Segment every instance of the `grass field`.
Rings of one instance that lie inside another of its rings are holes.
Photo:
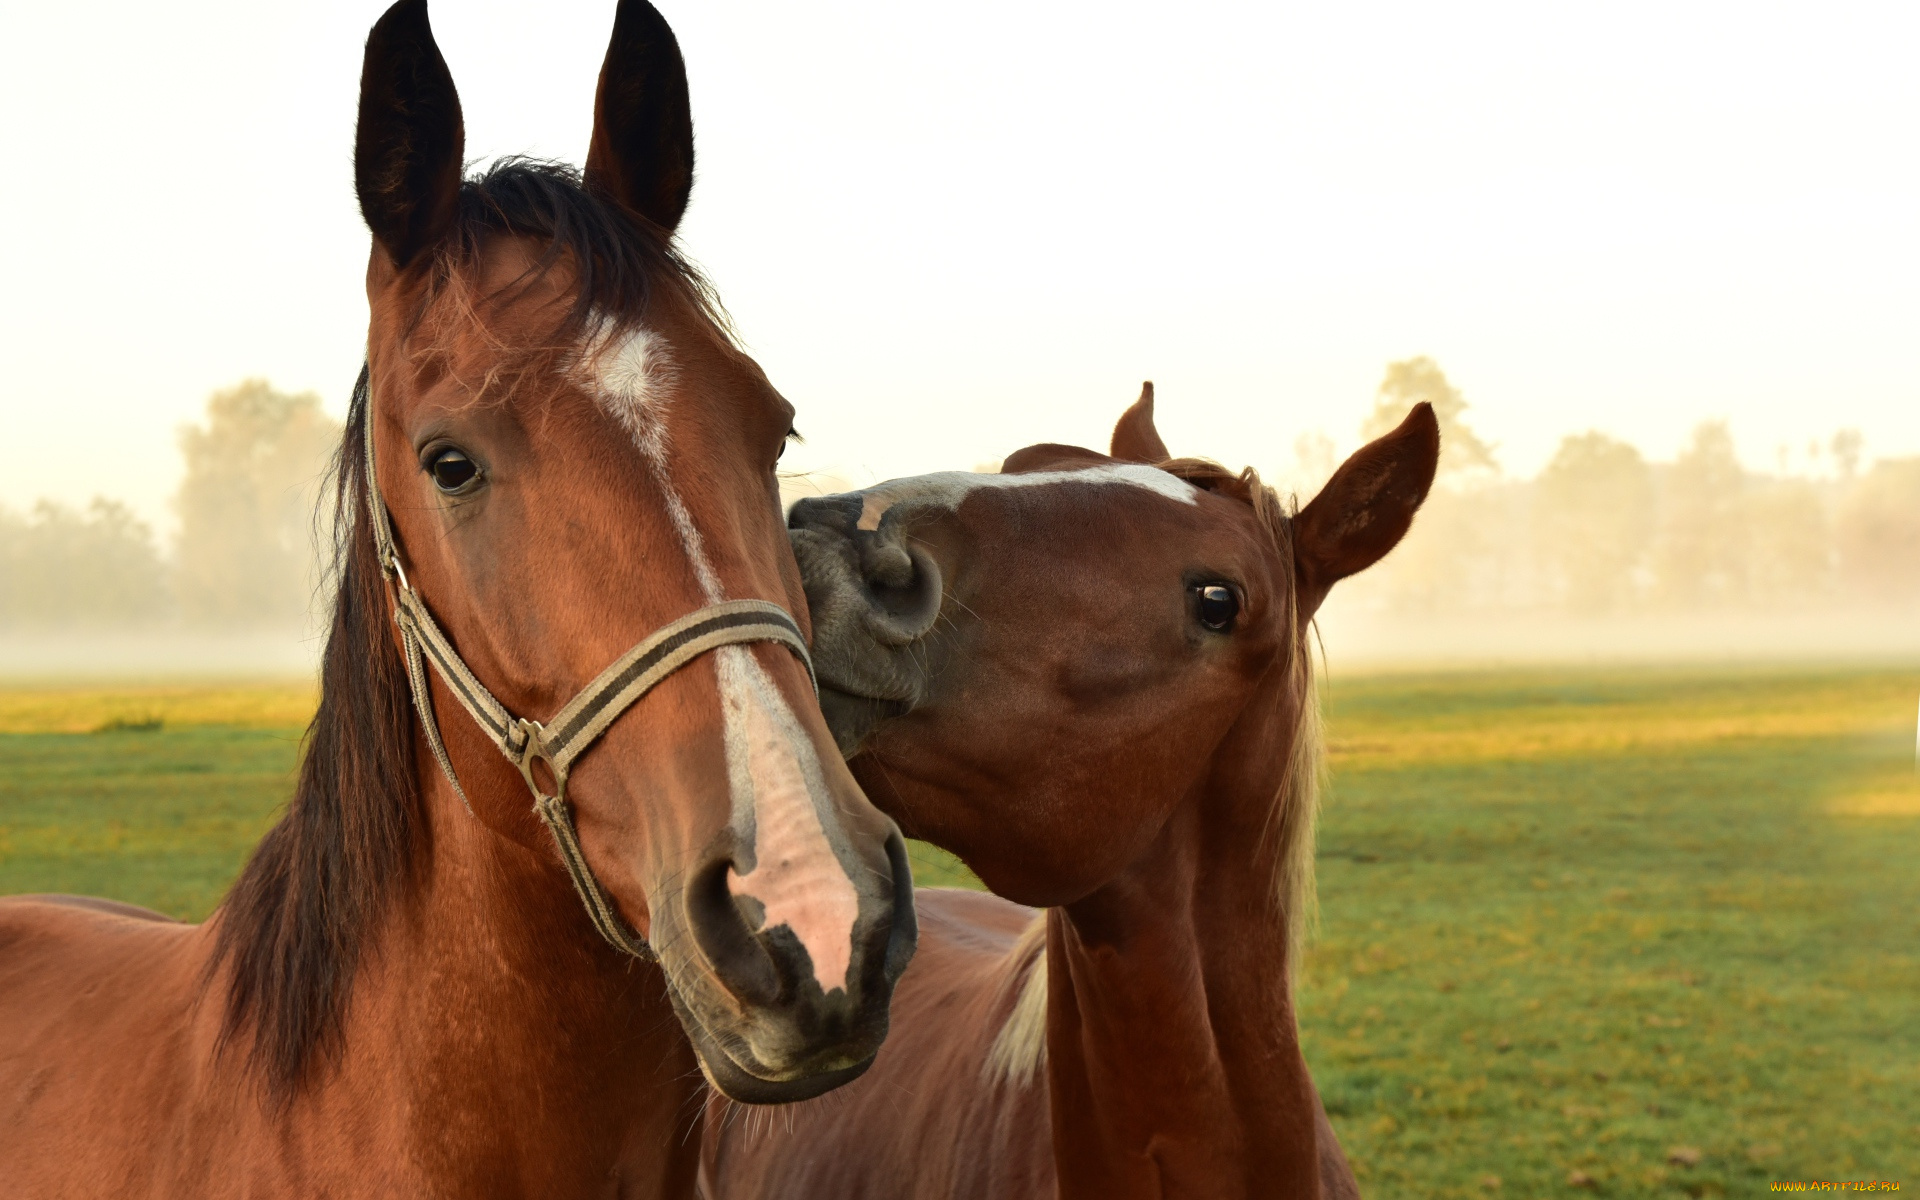
[[[1772,1180],[1899,1180],[1920,1188],[1920,793],[1912,752],[1920,672],[1620,671],[1339,678],[1328,686],[1333,787],[1321,833],[1322,930],[1301,982],[1301,1019],[1310,1062],[1370,1197],[1705,1196],[1761,1193]],[[109,895],[191,918],[206,914],[287,792],[311,689],[284,687],[0,691],[0,892],[63,890]],[[916,846],[916,872],[929,884],[958,878],[947,856]]]
[[[1302,984],[1302,1022],[1310,1058],[1337,1126],[1374,1196],[1539,1196],[1591,1188],[1604,1195],[1748,1195],[1776,1180],[1920,1180],[1920,798],[1912,747],[1920,672],[1788,674],[1754,672],[1529,674],[1335,680],[1330,688],[1333,789],[1321,836],[1322,933]]]

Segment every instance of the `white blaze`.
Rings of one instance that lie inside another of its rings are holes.
[[[686,550],[691,567],[709,603],[718,603],[725,596],[704,549],[703,540],[670,480],[666,458],[666,414],[677,371],[665,341],[647,329],[633,329],[614,343],[611,323],[602,323],[590,337],[581,360],[589,389],[629,435],[641,451],[663,495],[668,515]]]
[[[1009,474],[991,473],[942,472],[887,482],[861,492],[864,506],[856,528],[869,531],[877,529],[885,511],[897,504],[910,501],[917,506],[936,505],[953,510],[973,491],[983,489],[1015,489],[1067,484],[1094,486],[1133,486],[1188,504],[1196,503],[1194,486],[1165,471],[1144,464],[1118,463],[1078,469]]]
[[[754,898],[763,908],[762,930],[785,925],[806,950],[822,990],[847,987],[859,896],[827,837],[822,813],[832,803],[814,746],[769,675],[747,647],[733,644],[713,652],[720,683],[734,828],[752,831],[754,868],[744,875],[728,874],[731,893]],[[677,372],[665,342],[649,330],[633,330],[612,343],[611,325],[602,324],[580,359],[584,382],[638,446],[664,499],[666,510],[708,603],[720,603],[726,595],[705,551],[703,538],[672,483],[668,466],[665,417]]]
[[[858,893],[827,838],[818,807],[829,797],[812,744],[763,667],[744,646],[728,646],[717,651],[722,686],[728,759],[736,810],[752,814],[754,867],[744,875],[729,874],[728,887],[735,896],[752,896],[764,908],[763,930],[785,925],[805,948],[822,991],[848,987],[854,926],[858,916]]]

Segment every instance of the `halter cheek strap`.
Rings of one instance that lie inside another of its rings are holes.
[[[400,564],[390,520],[375,475],[371,399],[364,417],[368,501],[378,561],[394,599],[394,617],[401,636],[412,700],[437,763],[470,814],[472,810],[440,735],[426,675],[429,663],[465,710],[523,776],[532,794],[534,809],[553,836],[562,861],[595,929],[616,949],[647,960],[655,957],[644,939],[630,929],[592,873],[581,847],[565,791],[571,766],[623,713],[659,682],[709,651],[731,643],[778,642],[791,649],[814,677],[806,642],[793,618],[781,607],[761,600],[725,601],[691,612],[648,636],[608,667],[546,723],[514,716],[475,676],[437,624]],[[541,782],[535,767],[544,763],[551,788]]]

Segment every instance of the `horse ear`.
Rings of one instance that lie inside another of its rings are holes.
[[[621,0],[597,89],[594,126],[585,168],[586,182],[668,232],[675,230],[686,208],[692,187],[694,160],[692,126],[685,68],[674,34],[662,15],[646,0]]]
[[[1315,607],[1333,583],[1361,571],[1386,555],[1405,536],[1434,479],[1440,448],[1439,426],[1430,403],[1417,404],[1399,427],[1356,452],[1335,473],[1319,493],[1293,520],[1293,547],[1302,595]]]
[[[461,180],[464,128],[460,105],[451,74],[430,30],[426,0],[397,0],[372,28],[365,51],[355,150],[355,185],[363,215],[376,241],[400,269],[449,231],[456,213]]]
[[[1115,427],[1110,444],[1110,457],[1121,460],[1148,463],[1163,462],[1171,457],[1154,424],[1154,384],[1150,381],[1145,381],[1139,398],[1122,415]]]

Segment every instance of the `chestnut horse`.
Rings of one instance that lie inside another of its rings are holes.
[[[684,70],[672,32],[645,0],[622,0],[601,78],[586,171],[514,160],[463,182],[460,104],[419,0],[401,0],[374,27],[366,49],[356,149],[356,187],[371,234],[368,358],[339,455],[337,593],[315,717],[292,801],[213,917],[196,926],[102,901],[23,896],[0,903],[0,1196],[666,1196],[693,1190],[703,1074],[724,1094],[765,1103],[813,1095],[862,1071],[884,1038],[891,989],[914,944],[910,884],[898,831],[858,791],[817,708],[799,629],[804,596],[781,521],[774,470],[793,411],[717,322],[706,287],[672,247],[692,179],[692,144]]]
[[[910,833],[955,851],[1000,897],[941,889],[920,891],[921,950],[896,991],[894,1031],[871,1073],[840,1093],[777,1112],[710,1109],[706,1192],[717,1198],[1357,1196],[1357,1188],[1313,1090],[1297,1039],[1289,976],[1312,897],[1312,826],[1320,761],[1307,626],[1333,583],[1379,560],[1404,536],[1434,477],[1440,437],[1428,405],[1346,462],[1311,503],[1292,517],[1251,471],[1236,475],[1200,460],[1170,460],[1153,426],[1150,389],[1116,427],[1111,455],[1047,444],[1016,453],[1000,475],[939,474],[797,503],[789,523],[808,591],[827,715],[863,787]]]

